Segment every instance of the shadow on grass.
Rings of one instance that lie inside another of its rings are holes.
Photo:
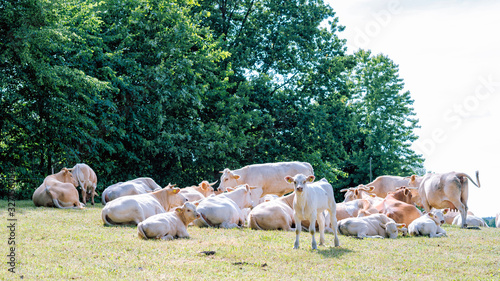
[[[319,249],[315,251],[318,253],[327,258],[339,258],[346,254],[352,253],[353,251],[349,249],[341,247],[328,247],[323,249],[321,248],[317,248]]]

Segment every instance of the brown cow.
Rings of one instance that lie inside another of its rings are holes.
[[[412,194],[410,190],[404,187],[402,187],[396,191],[388,194],[381,203],[374,206],[381,213],[386,214],[390,218],[391,218],[398,223],[403,223],[408,226],[414,220],[420,217],[422,214],[415,206],[411,204],[412,200]]]
[[[78,185],[68,168],[63,168],[60,172],[46,177],[43,182],[35,191],[32,198],[35,206],[39,206],[63,208],[73,208],[82,209],[83,207],[81,202],[79,202],[79,195],[76,186]]]
[[[94,205],[94,196],[99,194],[95,193],[97,182],[97,177],[94,171],[86,164],[81,163],[76,165],[71,169],[69,169],[72,173],[73,176],[81,187],[82,200],[85,205],[87,202],[87,196],[91,196],[91,204]]]
[[[447,208],[459,210],[463,219],[462,222],[462,228],[467,228],[467,213],[468,209],[467,205],[468,195],[468,180],[478,187],[480,187],[479,177],[478,176],[479,172],[476,171],[477,184],[473,181],[471,177],[464,173],[459,173],[453,172],[441,174],[437,174],[429,173],[424,176],[420,184],[412,179],[410,186],[418,187],[418,191],[420,199],[417,204],[425,209],[426,212],[430,212],[432,207],[438,209]]]

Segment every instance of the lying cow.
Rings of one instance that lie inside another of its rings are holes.
[[[389,238],[394,239],[398,237],[399,230],[406,226],[404,223],[397,223],[392,219],[388,217],[384,214],[370,214],[372,215],[361,217],[351,218],[347,218],[342,220],[338,222],[338,227],[339,233],[348,236],[354,236],[362,239],[366,237],[371,238]]]
[[[91,200],[91,204],[94,205],[94,196],[99,194],[96,193],[97,177],[94,171],[86,164],[81,163],[76,165],[71,169],[69,169],[72,173],[73,176],[81,187],[82,200],[85,205],[87,202],[87,196],[90,196]]]
[[[481,218],[473,215],[468,215],[466,219],[467,219],[467,227],[489,227],[485,221]],[[452,223],[452,225],[463,225],[461,215],[457,215],[454,219]]]
[[[291,227],[294,225],[293,210],[293,201],[296,193],[290,194],[276,199],[261,203],[251,210],[248,216],[248,224],[249,228],[257,230],[283,230],[288,231],[295,230]]]
[[[191,186],[181,189],[181,193],[191,202],[196,202],[201,200],[207,197],[215,194],[212,186],[217,182],[211,183],[207,181],[203,181],[197,186]]]
[[[408,226],[408,231],[411,236],[428,236],[431,238],[438,237],[447,236],[445,230],[440,227],[444,222],[444,214],[440,211],[434,211],[430,213],[427,213],[416,219]]]
[[[150,217],[139,223],[137,227],[139,237],[144,239],[153,238],[167,240],[172,240],[175,238],[189,238],[189,234],[187,231],[188,224],[200,217],[196,210],[196,204],[186,202],[182,207],[178,207],[169,212],[157,214]]]
[[[109,202],[123,196],[129,195],[133,195],[149,193],[163,189],[151,178],[137,178],[135,179],[124,182],[120,182],[107,187],[102,194],[102,204],[104,205]]]
[[[449,208],[445,208],[447,209],[442,209],[443,215],[444,213],[445,224],[447,224],[452,225],[453,221],[454,220],[456,216],[460,215],[460,212],[457,210],[452,210]],[[469,210],[467,212],[468,216],[473,215],[475,214]]]
[[[201,217],[192,223],[200,227],[213,227],[232,228],[245,226],[245,215],[241,210],[245,208],[253,207],[253,202],[251,199],[251,190],[254,189],[246,184],[238,187],[233,191],[214,196],[208,197],[199,202],[197,210]]]
[[[346,202],[336,203],[336,213],[337,221],[352,217],[357,217],[360,211],[364,211],[366,213],[371,214],[375,214],[379,211],[366,199],[354,199],[356,200]]]
[[[166,187],[166,188],[150,193],[120,197],[106,204],[102,210],[102,220],[106,225],[127,224],[138,224],[151,216],[169,211],[172,208],[183,205],[187,200],[180,192],[180,188],[170,188]]]
[[[359,186],[357,187],[353,187],[340,190],[340,192],[345,192],[344,197],[344,201],[342,202],[347,202],[352,201],[358,199],[365,199],[369,201],[370,201],[370,203],[374,205],[381,202],[383,198],[377,196],[373,193],[372,192],[374,188],[374,187]]]
[[[294,175],[301,173],[307,175],[313,175],[314,173],[312,166],[308,163],[304,162],[281,162],[277,163],[254,164],[235,170],[224,169],[221,173],[222,173],[218,190],[223,192],[227,190],[228,187],[233,187],[244,184],[248,184],[249,186],[256,187],[256,189],[252,191],[252,199],[254,202],[258,202],[260,197],[267,194],[275,194],[279,196],[282,196],[293,191],[293,186],[283,181],[284,177],[290,174]]]
[[[320,236],[320,241],[319,245],[323,245],[325,240],[324,236],[325,226],[325,219],[323,215],[323,211],[328,210],[330,217],[330,224],[332,227],[335,237],[334,242],[336,247],[339,246],[339,242],[337,233],[336,205],[333,193],[333,189],[326,179],[321,179],[320,181],[313,183],[315,177],[312,175],[307,176],[303,174],[297,174],[294,176],[286,176],[285,179],[288,183],[292,183],[294,185],[295,195],[293,202],[294,216],[294,220],[296,224],[296,239],[294,245],[294,249],[299,249],[299,238],[301,230],[301,221],[306,220],[310,221],[309,230],[312,236],[312,249],[317,249],[317,244],[315,239],[316,225],[316,221],[318,221]]]
[[[480,186],[478,171],[476,173],[477,184],[466,174],[453,172],[442,174],[437,174],[429,173],[424,176],[419,185],[417,181],[412,179],[409,186],[418,187],[418,192],[420,199],[417,205],[424,208],[426,212],[430,212],[432,207],[437,209],[450,208],[453,210],[457,208],[464,219],[462,222],[462,228],[467,228],[467,219],[466,221],[468,208],[467,206],[468,194],[468,180],[478,187]]]
[[[71,172],[67,168],[63,168],[60,172],[46,177],[41,185],[37,188],[33,194],[32,199],[36,207],[37,206],[54,207],[66,209],[69,208],[78,209],[82,209],[83,205],[79,200],[79,195],[76,188],[78,185]]]
[[[412,221],[420,217],[422,214],[412,203],[412,194],[410,189],[403,187],[398,190],[394,192],[389,193],[383,201],[374,207],[381,213],[385,214],[396,222],[399,223],[403,223],[408,226]]]

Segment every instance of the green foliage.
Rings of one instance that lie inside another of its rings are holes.
[[[397,66],[385,56],[373,56],[363,50],[354,55],[346,54],[345,42],[336,36],[341,30],[332,8],[321,1],[284,1],[142,0],[108,0],[104,1],[76,0],[51,1],[47,0],[0,0],[0,82],[0,180],[3,186],[14,186],[21,198],[27,198],[49,173],[82,162],[89,164],[98,174],[100,191],[110,184],[142,176],[153,177],[161,186],[172,182],[184,187],[205,180],[215,181],[223,168],[239,168],[247,164],[294,160],[311,162],[318,177],[327,177],[336,189],[369,181],[368,160],[373,157],[374,174],[408,174],[421,167],[422,159],[409,148],[416,137],[412,132],[417,125],[409,92],[403,92],[403,84],[397,73]]]

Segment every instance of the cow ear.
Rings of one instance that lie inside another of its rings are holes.
[[[240,179],[240,175],[236,174],[232,172],[230,173],[230,177],[231,177],[237,180]]]
[[[375,198],[377,196],[374,194],[369,194],[369,196]]]
[[[375,186],[370,186],[368,190],[368,192],[372,192],[375,188]]]
[[[386,229],[386,224],[385,224],[381,222],[379,223],[382,228],[385,229]]]
[[[199,202],[194,202],[193,204],[196,206],[200,205],[199,204]]]
[[[416,175],[412,175],[410,179],[410,182],[414,182],[416,178]]]
[[[436,216],[432,213],[428,213],[428,216],[432,218],[433,218]]]
[[[172,190],[173,194],[176,194],[180,192],[180,189],[178,188],[173,188]]]
[[[289,183],[293,183],[294,181],[292,177],[290,176],[286,176],[285,178],[285,182],[286,181]]]
[[[401,228],[406,227],[406,224],[405,223],[398,223],[396,224],[398,229],[403,229]]]
[[[175,211],[180,213],[183,212],[182,208],[178,207],[175,209]]]
[[[308,182],[314,182],[315,176],[314,175],[310,175],[307,179]]]
[[[443,214],[447,214],[450,209],[448,208],[447,208],[443,210]]]

